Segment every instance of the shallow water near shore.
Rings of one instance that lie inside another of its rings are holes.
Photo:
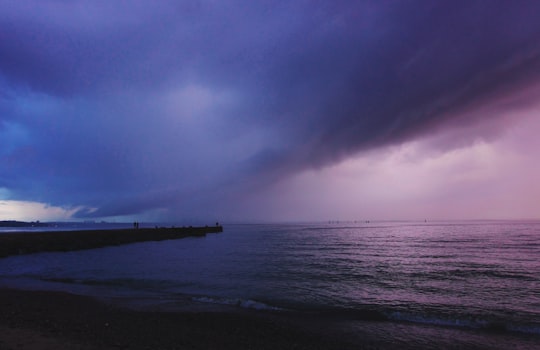
[[[352,340],[369,337],[388,343],[399,343],[402,348],[433,347],[443,342],[446,347],[509,348],[535,349],[540,342],[540,222],[508,221],[474,222],[363,222],[280,225],[225,225],[225,232],[200,238],[141,243],[66,253],[43,253],[0,259],[0,278],[3,285],[23,288],[59,290],[94,296],[124,305],[148,309],[172,310],[232,308],[307,315],[341,331]]]

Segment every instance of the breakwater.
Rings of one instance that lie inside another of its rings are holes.
[[[206,226],[200,227],[159,228],[96,230],[58,231],[36,232],[23,232],[3,234],[0,235],[0,258],[13,255],[28,254],[42,252],[65,251],[69,251],[89,249],[148,241],[157,241],[175,239],[179,239],[189,237],[202,237],[209,233],[218,233],[223,231],[223,226]]]

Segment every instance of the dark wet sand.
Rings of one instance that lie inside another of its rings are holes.
[[[0,349],[185,349],[345,349],[354,347],[338,337],[304,320],[294,320],[282,315],[254,312],[160,312],[136,311],[105,304],[92,298],[65,293],[44,291],[25,291],[9,289],[0,289]]]
[[[520,337],[481,333],[444,328],[401,324],[370,322],[352,330],[331,328],[334,322],[307,315],[238,310],[234,311],[195,311],[173,312],[139,311],[108,304],[89,297],[50,291],[26,291],[11,289],[0,289],[0,350],[41,350],[154,349],[327,349],[331,350],[344,349],[491,349],[538,349],[538,337]]]

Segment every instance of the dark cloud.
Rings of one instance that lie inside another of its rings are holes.
[[[210,210],[212,201],[224,196],[232,198],[238,193],[303,169],[324,167],[364,150],[397,143],[456,125],[462,126],[479,122],[471,111],[538,81],[540,57],[540,2],[522,1],[420,1],[314,2],[310,1],[264,2],[162,2],[138,1],[127,4],[86,1],[45,3],[28,1],[0,5],[0,156],[5,166],[0,172],[0,186],[9,189],[13,197],[68,206],[85,206],[77,215],[104,216],[138,214],[149,210],[168,209],[173,217],[184,210],[195,214]],[[476,127],[462,137],[477,137],[495,130]]]
[[[288,105],[291,118],[308,114],[300,129],[307,134],[302,141],[311,143],[298,157],[322,165],[365,148],[400,141],[430,127],[460,111],[514,88],[521,83],[537,78],[539,56],[538,43],[540,28],[533,18],[539,7],[532,2],[522,3],[536,8],[519,7],[514,4],[479,2],[465,6],[459,2],[444,3],[438,2],[425,8],[409,6],[401,9],[383,10],[384,23],[379,26],[368,28],[375,33],[366,40],[355,19],[350,19],[328,36],[339,40],[316,40],[314,45],[301,45],[302,53],[289,60],[288,71],[283,72],[281,102],[288,97],[294,101]]]

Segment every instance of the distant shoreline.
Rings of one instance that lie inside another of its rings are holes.
[[[190,237],[202,237],[209,233],[218,233],[223,231],[223,227],[219,225],[214,226],[192,227],[166,228],[115,229],[101,230],[97,229],[83,230],[58,231],[26,232],[8,233],[0,235],[0,258],[9,256],[35,253],[42,252],[65,251],[71,251],[98,248],[147,241],[157,241]]]
[[[23,227],[47,227],[50,225],[47,223],[42,223],[39,221],[31,222],[12,220],[1,220],[0,223],[0,227],[16,227],[14,228]]]

